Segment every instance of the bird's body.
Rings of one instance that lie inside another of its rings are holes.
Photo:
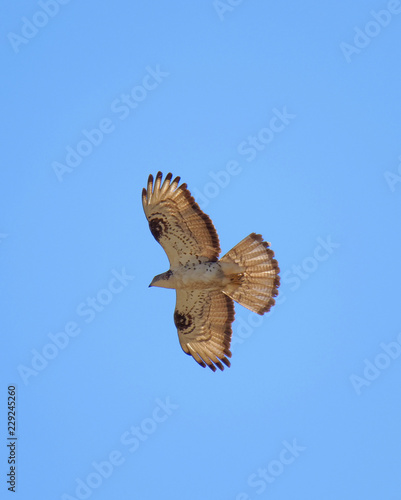
[[[147,189],[143,188],[142,198],[143,206],[152,234],[165,250],[170,262],[170,270],[154,277],[150,285],[165,288],[175,289],[177,298],[174,320],[178,333],[181,346],[186,353],[192,355],[201,366],[208,366],[214,371],[218,368],[223,370],[223,364],[231,366],[227,357],[231,357],[230,346],[232,332],[231,325],[234,319],[234,301],[259,314],[264,314],[274,305],[279,285],[279,268],[269,244],[259,234],[251,233],[219,260],[220,251],[219,238],[211,220],[199,207],[184,184],[178,186],[180,178],[176,177],[172,182],[172,173],[168,174],[162,184],[162,175],[159,171],[155,180],[149,175]]]
[[[209,262],[190,262],[185,265],[172,269],[155,277],[151,284],[153,286],[174,289],[192,289],[215,290],[222,290],[238,276],[244,269],[235,264],[221,262]]]

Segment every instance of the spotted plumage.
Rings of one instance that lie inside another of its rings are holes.
[[[176,289],[176,305],[174,320],[181,346],[186,354],[190,354],[202,367],[209,366],[213,371],[225,369],[223,365],[230,366],[230,347],[232,332],[231,324],[234,320],[234,301],[259,314],[264,314],[274,305],[279,285],[279,267],[269,243],[265,242],[259,234],[251,233],[219,260],[220,248],[219,238],[211,220],[200,208],[191,195],[186,184],[179,185],[180,177],[172,178],[172,173],[167,174],[162,183],[162,173],[158,172],[155,179],[150,174],[147,186],[142,193],[143,208],[148,221],[150,230],[155,239],[162,245],[169,259],[170,269],[154,278],[150,286]]]

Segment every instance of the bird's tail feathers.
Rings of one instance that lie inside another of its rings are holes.
[[[269,248],[270,244],[264,241],[261,235],[252,232],[219,260],[228,269],[227,264],[236,264],[232,267],[240,266],[241,272],[235,274],[230,276],[231,281],[222,291],[235,301],[252,311],[262,315],[269,310],[275,303],[274,297],[278,295],[278,289],[280,282],[278,261],[274,259],[274,252]]]

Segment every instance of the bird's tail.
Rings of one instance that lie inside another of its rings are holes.
[[[252,233],[239,243],[220,259],[221,264],[228,269],[224,264],[235,264],[234,268],[238,271],[237,265],[241,267],[241,271],[230,275],[231,281],[222,291],[231,298],[245,307],[261,315],[268,311],[276,303],[274,298],[278,293],[278,288],[280,283],[278,262],[274,258],[274,253],[269,247],[269,243],[263,241],[262,236],[258,234]]]

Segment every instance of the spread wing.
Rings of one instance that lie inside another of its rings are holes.
[[[231,357],[230,344],[232,332],[231,325],[235,314],[233,300],[218,290],[176,290],[176,307],[174,315],[174,321],[177,328],[180,344],[185,353],[191,355],[203,367],[209,366],[215,372],[217,367],[222,371],[224,368],[222,362],[229,367],[230,363],[227,357]]]
[[[218,235],[211,220],[200,208],[191,195],[185,183],[177,187],[181,177],[176,177],[171,183],[172,173],[168,174],[162,184],[162,172],[157,172],[155,183],[152,174],[148,179],[147,189],[143,189],[142,196],[143,208],[149,224],[150,230],[157,241],[161,244],[169,259],[171,268],[182,265],[195,258],[202,261],[217,261],[220,251]]]

